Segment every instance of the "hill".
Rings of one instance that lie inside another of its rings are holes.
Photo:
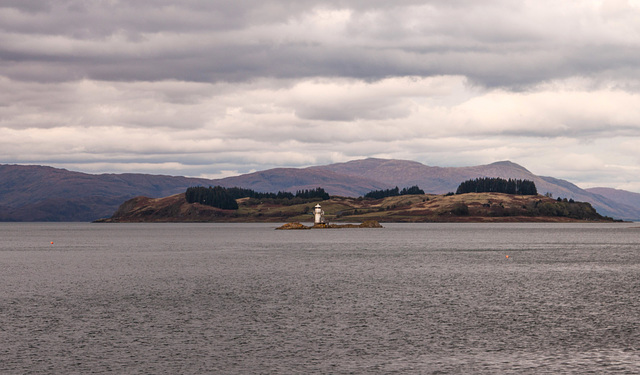
[[[618,189],[599,187],[594,188],[590,188],[585,191],[602,196],[608,199],[621,205],[625,205],[634,209],[638,212],[640,212],[640,194]]]
[[[225,187],[242,187],[261,192],[269,192],[307,190],[322,187],[332,195],[355,197],[360,196],[370,191],[389,187],[389,183],[362,176],[342,173],[331,170],[330,166],[322,167],[294,168],[277,168],[216,180],[215,183]]]
[[[612,221],[602,217],[587,203],[560,201],[542,196],[511,195],[499,193],[471,193],[456,195],[405,195],[375,200],[358,198],[336,197],[320,202],[316,201],[293,205],[283,204],[286,200],[258,199],[243,198],[238,200],[239,210],[224,210],[196,203],[187,203],[183,193],[164,198],[155,198],[137,197],[123,203],[112,217],[100,222],[297,222],[312,221],[313,217],[309,214],[316,203],[320,203],[325,213],[325,218],[332,222],[361,222],[371,220],[386,222],[560,222],[585,221]]]
[[[596,210],[603,215],[626,220],[640,220],[640,204],[634,205],[632,201],[623,199],[615,200],[607,194],[584,190],[565,180],[535,175],[520,165],[507,161],[471,167],[449,168],[429,166],[413,161],[370,158],[341,163],[303,168],[279,168],[216,180],[158,175],[134,174],[89,174],[42,166],[0,165],[0,221],[89,221],[111,216],[122,202],[136,196],[159,198],[185,192],[187,187],[221,185],[227,187],[237,186],[261,192],[294,191],[322,187],[330,194],[348,197],[358,197],[370,191],[417,185],[427,193],[441,194],[456,190],[457,186],[463,181],[480,177],[495,177],[531,180],[535,182],[539,193],[591,203]]]
[[[91,221],[101,217],[110,216],[124,200],[141,195],[160,197],[185,191],[187,187],[210,183],[210,180],[158,175],[134,174],[107,174],[95,175],[42,166],[0,165],[0,221]]]

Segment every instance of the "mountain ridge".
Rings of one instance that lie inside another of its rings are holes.
[[[46,166],[30,165],[15,165],[1,164],[0,169],[0,207],[0,221],[91,221],[97,218],[111,215],[121,202],[138,195],[163,196],[174,194],[196,184],[207,184],[212,180],[182,177],[128,173],[124,174],[91,174]]]
[[[582,189],[568,181],[550,177],[535,175],[524,167],[510,161],[500,161],[485,165],[466,167],[438,167],[407,160],[369,158],[339,163],[301,168],[277,168],[214,180],[188,177],[129,173],[121,174],[89,174],[44,166],[22,165],[0,165],[0,221],[90,221],[109,216],[126,200],[137,196],[160,198],[183,192],[189,187],[221,185],[227,187],[237,186],[263,192],[292,191],[323,187],[329,194],[350,197],[360,196],[372,190],[388,189],[397,186],[401,188],[417,185],[427,193],[442,194],[455,190],[460,183],[466,180],[482,177],[495,177],[533,180],[539,193],[591,203],[600,214],[618,219],[631,220],[640,220],[640,194],[628,192],[622,195],[613,189],[595,190],[591,191]],[[618,196],[618,200],[612,199],[608,195]]]
[[[603,187],[595,187],[591,188],[585,189],[586,191],[603,196],[617,203],[626,205],[632,207],[640,212],[640,193],[636,193],[618,189]]]

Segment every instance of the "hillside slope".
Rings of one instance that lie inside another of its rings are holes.
[[[270,192],[287,191],[294,192],[298,190],[314,189],[320,186],[332,195],[356,197],[371,191],[387,188],[388,184],[371,178],[350,174],[345,174],[333,171],[329,168],[319,167],[309,167],[307,168],[278,168],[262,171],[216,180],[215,183],[225,187],[244,187],[260,192]]]
[[[440,195],[405,195],[375,200],[337,197],[322,201],[313,201],[297,204],[287,204],[286,200],[254,199],[244,198],[238,200],[239,210],[224,210],[196,203],[187,203],[184,194],[177,194],[169,197],[152,199],[144,197],[136,197],[122,204],[112,217],[100,222],[297,222],[312,221],[313,216],[309,214],[316,203],[320,203],[328,221],[362,222],[372,220],[384,222],[561,222],[584,221],[607,221],[601,216],[587,203],[558,201],[549,197],[513,195],[497,193],[471,193],[450,196]]]
[[[185,191],[188,186],[209,184],[210,180],[158,175],[134,174],[107,174],[95,175],[42,166],[0,165],[0,206],[5,206],[0,212],[0,221],[89,221],[111,215],[123,200],[140,195],[155,197],[161,197]]]
[[[640,211],[640,194],[622,190],[610,188],[600,187],[592,188],[586,189],[588,192],[602,196],[606,198],[619,204],[631,207],[637,211]]]

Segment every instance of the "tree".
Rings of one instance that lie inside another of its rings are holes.
[[[364,195],[365,198],[378,199],[387,198],[385,197],[400,196],[399,189],[396,185],[396,187],[392,189],[380,190],[374,190]]]
[[[233,210],[238,209],[237,203],[231,194],[228,193],[227,189],[220,186],[210,187],[209,188],[199,187],[189,187],[185,193],[185,197],[188,203],[199,203],[210,206],[223,209],[229,209]]]
[[[505,180],[501,178],[476,178],[476,179],[464,181],[458,187],[456,194],[491,192],[519,195],[537,195],[537,190],[534,182],[527,180],[519,180],[511,179]]]
[[[401,192],[400,191],[400,195],[423,195],[426,193],[416,185],[415,185],[408,188],[403,188]]]
[[[329,194],[325,192],[326,191],[322,188],[318,187],[318,188],[310,190],[300,190],[296,192],[295,197],[298,198],[308,199],[315,198],[319,198],[323,200],[329,199],[330,198]]]
[[[220,186],[211,187],[207,188],[199,186],[200,187],[191,187],[186,190],[185,197],[188,203],[198,203],[224,209],[238,209],[236,199],[245,198],[253,198],[263,200],[277,200],[279,204],[289,205],[305,203],[305,202],[319,200],[326,200],[330,198],[329,194],[322,188],[299,190],[295,195],[291,192],[265,193],[255,192],[254,190],[241,188],[237,187],[227,188]]]
[[[416,185],[407,188],[403,188],[400,192],[400,190],[397,186],[393,189],[379,190],[374,190],[369,192],[364,195],[364,198],[376,199],[380,199],[388,197],[398,196],[405,195],[422,195],[426,193]]]

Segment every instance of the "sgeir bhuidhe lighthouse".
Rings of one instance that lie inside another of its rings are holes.
[[[318,204],[315,206],[314,215],[314,224],[323,224],[325,223],[324,216],[324,212],[321,208],[320,204]]]

